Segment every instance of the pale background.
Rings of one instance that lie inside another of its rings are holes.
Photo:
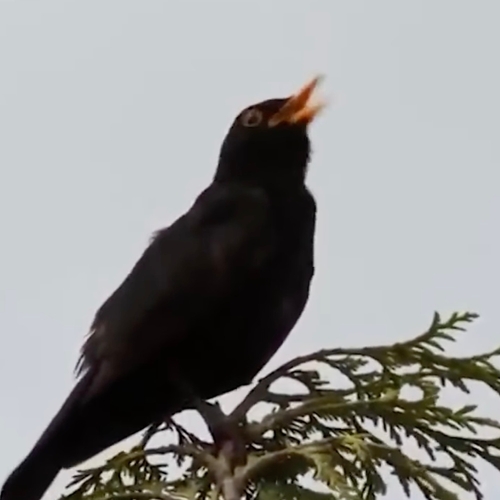
[[[297,354],[325,346],[393,342],[419,333],[430,321],[433,311],[476,310],[483,316],[455,351],[465,353],[493,347],[500,342],[497,313],[500,277],[499,255],[500,75],[498,58],[500,5],[497,1],[308,0],[190,1],[115,0],[58,1],[0,0],[0,444],[0,482],[29,450],[74,384],[72,372],[80,345],[97,307],[118,285],[143,250],[151,233],[180,215],[212,177],[220,143],[235,114],[246,105],[265,98],[287,95],[318,71],[327,74],[323,89],[332,105],[311,131],[315,151],[308,182],[318,202],[317,271],[309,306],[290,338],[272,361],[271,367]],[[500,474],[484,466],[481,470],[487,500],[496,497],[500,487]],[[479,392],[476,397],[490,415],[497,416],[500,405],[488,392]],[[47,498],[54,498],[70,476],[61,474]],[[403,498],[396,487],[387,498]]]

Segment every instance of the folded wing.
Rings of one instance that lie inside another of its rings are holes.
[[[169,227],[159,231],[125,280],[103,304],[95,315],[90,334],[83,347],[78,371],[92,370],[94,382],[87,396],[91,397],[137,366],[148,362],[159,350],[173,346],[182,336],[191,335],[195,337],[203,332],[193,332],[192,326],[211,316],[210,312],[224,304],[239,287],[243,286],[264,267],[274,253],[274,233],[269,210],[269,200],[263,191],[242,186],[213,184],[198,197],[190,210]]]

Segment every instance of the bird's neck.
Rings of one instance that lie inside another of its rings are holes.
[[[214,177],[214,181],[219,182],[241,182],[259,186],[273,190],[283,190],[303,188],[305,183],[306,167],[303,162],[297,162],[297,164],[289,162],[285,163],[263,162],[241,161],[235,162],[221,158]]]

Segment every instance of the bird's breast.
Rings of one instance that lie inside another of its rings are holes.
[[[185,340],[186,344],[175,350],[175,362],[184,368],[192,386],[202,398],[210,398],[250,383],[280,347],[299,319],[307,303],[313,272],[313,242],[315,217],[313,201],[306,196],[298,200],[281,198],[272,211],[274,234],[272,258],[260,266],[235,289],[230,300],[224,301],[221,307],[211,311],[206,319],[196,326],[196,332],[184,338],[189,339],[196,338],[196,342]]]
[[[225,310],[220,312],[216,321],[207,324],[201,340],[195,348],[205,360],[192,375],[198,380],[192,382],[204,397],[212,397],[216,395],[210,392],[216,386],[221,394],[250,383],[283,343],[300,317],[306,305],[313,273],[312,262],[312,251],[287,247],[256,279],[237,296]],[[206,372],[210,372],[211,387],[204,390],[204,385],[207,380]]]

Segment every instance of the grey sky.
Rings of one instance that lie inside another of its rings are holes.
[[[498,63],[500,3],[493,1],[442,0],[438,2],[300,0],[203,1],[58,1],[0,0],[0,225],[2,229],[0,269],[0,444],[0,482],[28,451],[70,390],[79,347],[96,309],[125,276],[146,245],[151,232],[177,218],[211,179],[221,140],[238,110],[257,100],[289,94],[319,70],[327,75],[322,91],[332,104],[311,131],[315,151],[308,180],[319,206],[316,259],[317,272],[309,305],[294,333],[272,361],[271,367],[297,354],[325,346],[392,342],[415,334],[427,326],[434,310],[473,309],[483,316],[454,351],[462,353],[493,347],[498,341],[499,256],[500,74]],[[482,468],[487,500],[500,488],[500,475]],[[480,401],[493,416],[500,408],[487,392],[479,392]],[[47,498],[61,491],[70,474],[61,474]],[[388,498],[402,498],[397,488]]]

